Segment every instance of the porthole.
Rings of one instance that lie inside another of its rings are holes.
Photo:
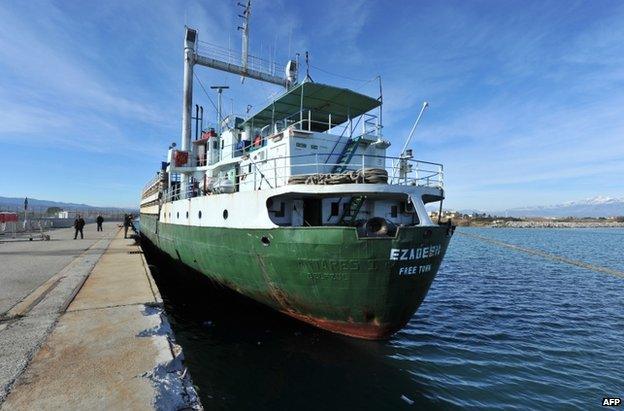
[[[201,219],[202,217],[202,213],[200,210],[198,213],[198,218]]]
[[[261,239],[261,243],[265,246],[269,246],[270,244],[270,239],[268,237],[264,236],[262,236]]]
[[[223,212],[223,219],[227,219],[228,217],[228,211],[226,208]]]

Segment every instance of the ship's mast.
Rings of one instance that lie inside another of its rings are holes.
[[[243,18],[243,23],[241,27],[237,27],[242,31],[242,65],[244,70],[248,70],[248,55],[249,33],[249,20],[251,13],[251,0],[248,0],[245,6],[239,2],[238,5],[244,7],[243,13],[241,17]],[[241,83],[244,82],[244,76],[241,76]]]
[[[181,146],[181,151],[189,151],[191,144],[192,98],[194,57],[195,51],[195,46],[197,39],[197,31],[187,27],[186,29],[184,45],[184,66],[183,89],[182,133]],[[182,172],[181,179],[181,193],[182,198],[186,198],[188,192],[189,180],[189,174]]]
[[[248,44],[249,40],[249,20],[251,13],[251,0],[244,5],[243,17],[242,36],[242,52],[240,64],[222,60],[217,56],[202,55],[197,52],[198,33],[194,28],[186,27],[184,43],[184,73],[182,123],[181,151],[189,151],[191,147],[191,128],[193,81],[193,71],[195,64],[239,75],[243,78],[247,77],[285,87],[289,86],[297,82],[297,66],[295,62],[289,60],[284,77],[274,75],[270,69],[266,70],[249,64]],[[183,171],[181,181],[182,197],[185,198],[188,190],[189,174]]]

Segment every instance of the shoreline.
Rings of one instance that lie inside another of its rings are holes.
[[[463,227],[501,228],[586,228],[624,228],[624,222],[600,222],[592,221],[588,222],[574,221],[504,221],[482,222],[458,221],[456,226]]]

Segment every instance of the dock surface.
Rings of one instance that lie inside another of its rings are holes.
[[[57,273],[100,240],[105,239],[110,240],[111,233],[117,229],[117,224],[110,222],[104,222],[102,232],[96,232],[96,224],[88,224],[84,229],[85,239],[73,240],[74,228],[57,229],[50,232],[51,240],[42,245],[42,240],[26,241],[28,240],[0,242],[0,249],[0,296],[0,315],[4,314],[12,307],[51,277]],[[102,252],[109,243],[105,240],[98,247]]]
[[[41,254],[56,261],[55,269],[62,265],[60,254],[68,256],[71,261],[51,275],[40,268],[27,284],[16,286],[23,294],[39,281],[44,282],[4,312],[0,327],[0,409],[166,409],[201,408],[199,401],[182,362],[181,351],[174,342],[172,333],[162,308],[162,302],[139,246],[131,239],[124,239],[122,231],[111,223],[100,237],[75,248],[67,243],[60,247],[62,241],[74,243],[72,231],[71,240],[64,240],[61,231],[56,255],[44,244],[40,243]],[[33,262],[31,267],[44,267],[42,262]],[[27,268],[19,268],[25,273],[33,273]],[[54,240],[45,243],[54,244]]]

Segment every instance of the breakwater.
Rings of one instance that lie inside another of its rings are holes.
[[[584,221],[580,220],[570,221],[535,220],[534,220],[524,220],[520,221],[495,221],[491,223],[490,227],[501,228],[624,228],[624,222],[620,222],[612,220],[596,221]]]

